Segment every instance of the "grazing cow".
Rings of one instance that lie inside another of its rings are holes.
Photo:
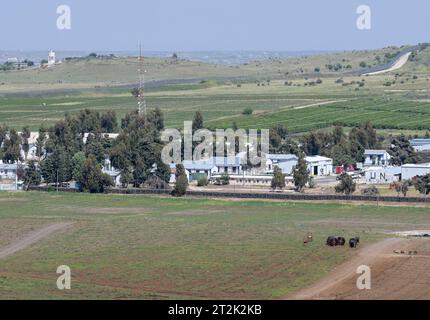
[[[332,236],[331,236],[327,238],[326,245],[331,246],[333,247],[338,245],[338,237]]]
[[[343,237],[338,237],[337,240],[337,245],[342,246],[344,246],[346,242],[346,239]]]
[[[359,237],[355,237],[355,238],[350,239],[349,244],[350,248],[356,248],[358,245],[360,241],[360,238]]]

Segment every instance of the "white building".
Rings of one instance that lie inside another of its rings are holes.
[[[27,155],[26,156],[24,152],[21,147],[21,155],[22,159],[26,159],[28,161],[35,160],[33,161],[39,160],[37,156],[36,157],[37,147],[37,140],[39,137],[39,132],[31,132],[28,140],[29,148]],[[101,133],[102,137],[107,138],[113,140],[117,139],[117,138],[119,134],[115,133]],[[85,133],[82,140],[84,144],[86,144],[90,133]],[[46,135],[45,139],[49,139],[49,135],[47,132]],[[23,133],[19,132],[17,133],[20,135]]]
[[[18,190],[18,184],[17,171],[18,167],[17,164],[6,164],[1,162],[0,165],[0,191],[13,191]]]
[[[388,166],[390,163],[391,156],[389,154],[386,150],[373,150],[369,149],[371,150],[365,150],[364,157],[365,157],[364,166]]]
[[[251,186],[262,186],[271,187],[271,183],[273,179],[273,175],[252,175],[242,174],[240,175],[231,175],[229,176],[230,180],[230,185],[237,185],[244,186],[242,185]],[[293,177],[289,176],[285,176],[285,182],[288,187],[288,185],[293,186],[294,182]],[[221,175],[217,174],[216,174],[212,177],[221,177]]]
[[[112,166],[111,161],[107,158],[104,163],[102,168],[102,172],[110,176],[111,178],[114,183],[115,187],[120,187],[121,185],[121,172]]]
[[[412,147],[418,152],[430,152],[430,139],[414,139],[410,141]]]
[[[273,154],[268,154],[266,157],[266,173],[273,173],[275,167],[279,167],[285,175],[291,175],[293,172],[294,167],[297,165],[298,161],[298,157],[292,154],[279,154],[281,155]]]
[[[23,149],[21,147],[21,151],[20,151],[22,159],[26,159],[27,161],[38,160],[36,155],[37,147],[36,143],[39,136],[39,133],[37,132],[31,132],[28,141],[29,146],[29,150],[27,154],[25,154]],[[21,135],[21,132],[18,132],[19,135]]]
[[[55,65],[56,61],[56,53],[54,51],[50,50],[48,54],[48,61],[47,66],[49,67]]]
[[[427,164],[406,164],[401,167],[401,179],[403,180],[407,180],[412,179],[418,176],[424,176],[428,174],[430,174],[430,163],[425,163]]]
[[[176,164],[172,163],[171,165],[170,163],[170,178],[169,183],[175,183],[176,181]],[[190,172],[186,169],[185,168],[185,173],[187,177],[188,181],[190,181]]]
[[[10,57],[12,58],[7,58],[7,63],[12,63],[14,64],[19,62],[19,59],[16,57]]]
[[[241,174],[242,168],[240,156],[233,157],[214,157],[204,160],[187,160],[183,161],[184,169],[188,170],[190,177],[190,181],[197,177],[201,174],[205,174],[209,180],[214,174],[221,174],[226,173],[230,175]]]
[[[388,166],[384,167],[378,166],[376,167],[368,167],[364,170],[365,174],[365,180],[367,184],[389,184],[394,182],[398,182],[400,180],[401,172],[402,171],[401,167]]]
[[[308,165],[308,169],[311,175],[314,176],[327,176],[332,174],[333,172],[333,160],[329,158],[321,156],[309,156],[305,158]]]

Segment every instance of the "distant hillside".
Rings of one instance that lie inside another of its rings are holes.
[[[414,73],[429,73],[430,69],[430,46],[426,45],[424,50],[418,52],[412,56],[411,57],[409,62],[405,67],[405,71],[408,71]]]
[[[182,60],[177,61],[170,58],[146,58],[146,82],[167,81],[177,84],[182,81],[186,83],[210,79],[222,81],[233,80],[233,81],[282,80],[303,79],[309,77],[337,77],[357,72],[361,72],[392,62],[404,48],[390,47],[384,49],[374,50],[345,52],[281,59],[274,59],[250,62],[232,66]],[[138,63],[137,58],[87,58],[68,61],[51,68],[21,71],[0,72],[0,93],[28,90],[60,90],[90,88],[130,86],[137,82],[137,76]],[[430,61],[430,48],[418,53],[411,66],[407,66],[409,71],[423,72],[428,69]]]

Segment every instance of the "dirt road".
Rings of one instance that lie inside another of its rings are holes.
[[[0,259],[3,259],[11,255],[15,254],[15,253],[28,247],[42,239],[47,237],[54,233],[59,231],[64,230],[73,225],[73,221],[68,223],[61,223],[53,224],[46,226],[27,235],[21,239],[7,246],[0,249]]]
[[[328,275],[313,285],[285,298],[292,300],[311,300],[320,299],[325,300],[340,299],[357,300],[380,299],[430,299],[430,275],[427,271],[430,267],[430,241],[425,239],[391,238],[358,250],[354,258],[338,266]],[[356,282],[359,276],[356,272],[357,268],[362,265],[368,265],[371,269],[372,290],[357,290]],[[417,255],[410,255],[409,251],[417,251]]]
[[[407,63],[412,52],[408,52],[400,57],[390,68],[383,70],[380,71],[363,74],[363,76],[368,76],[382,74],[400,69],[401,68]]]

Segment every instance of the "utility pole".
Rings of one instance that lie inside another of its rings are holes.
[[[138,103],[138,111],[140,115],[142,115],[140,114],[146,115],[146,103],[144,93],[145,79],[145,75],[144,75],[146,71],[144,68],[144,58],[142,52],[142,47],[140,43],[139,44],[139,64],[138,68],[139,80]]]

